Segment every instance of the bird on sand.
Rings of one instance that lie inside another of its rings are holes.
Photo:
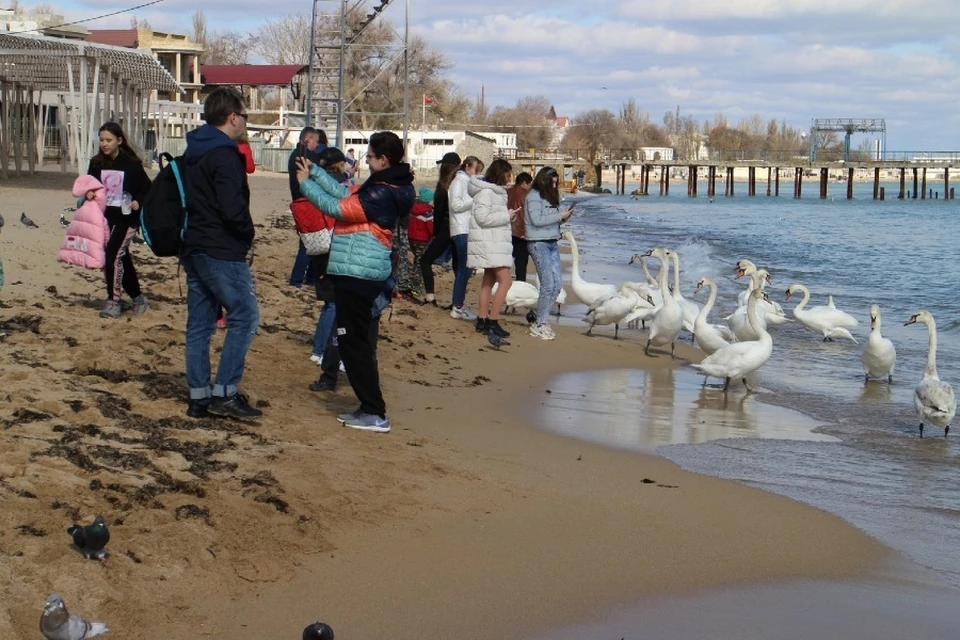
[[[0,228],[4,227],[5,221],[3,217],[1,213],[0,215]]]
[[[64,214],[61,213],[59,221],[61,226],[61,227],[66,228],[69,224]]]
[[[37,224],[30,219],[30,218],[26,216],[25,212],[21,212],[20,222],[29,228],[39,228]]]
[[[72,537],[74,543],[85,555],[89,559],[105,560],[107,554],[105,547],[109,541],[110,534],[103,516],[98,514],[91,525],[84,526],[75,524],[67,529],[67,533]]]
[[[317,621],[307,626],[302,633],[302,640],[334,640],[334,632],[330,626],[320,621]]]
[[[56,594],[51,594],[47,600],[40,621],[40,629],[43,636],[46,640],[86,640],[108,632],[108,627],[103,623],[95,622],[91,623],[76,615],[70,615],[62,598]]]
[[[509,346],[510,342],[504,338],[491,331],[487,335],[487,339],[489,344],[493,347],[498,350],[503,346]]]

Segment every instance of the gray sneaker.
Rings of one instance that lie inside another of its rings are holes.
[[[120,317],[122,312],[122,307],[118,301],[108,300],[99,314],[99,317],[115,319]]]
[[[142,294],[133,300],[132,311],[133,315],[137,316],[141,315],[146,312],[148,308],[148,304],[146,299]]]
[[[382,433],[386,433],[390,432],[390,424],[387,418],[372,414],[358,414],[355,418],[349,419],[344,422],[344,426],[356,429],[371,431]]]
[[[342,413],[337,416],[337,421],[341,424],[343,424],[350,420],[354,420],[363,415],[362,410],[358,409],[348,413]]]

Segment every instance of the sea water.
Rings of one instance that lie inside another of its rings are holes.
[[[860,345],[846,341],[824,342],[795,321],[772,329],[773,357],[749,380],[756,393],[748,396],[736,380],[726,395],[716,385],[701,387],[703,377],[687,364],[671,372],[615,371],[567,374],[549,382],[552,393],[541,414],[541,424],[562,433],[618,447],[657,452],[691,470],[735,480],[800,500],[839,515],[934,572],[947,584],[960,587],[960,426],[946,439],[941,428],[929,425],[921,440],[911,397],[926,365],[928,338],[925,324],[903,325],[919,309],[929,310],[937,320],[939,343],[937,363],[940,378],[960,386],[960,246],[960,200],[872,200],[872,184],[855,185],[855,199],[846,200],[846,183],[832,183],[825,201],[812,194],[802,198],[737,195],[733,197],[583,196],[571,225],[580,246],[580,271],[587,281],[616,283],[643,279],[638,265],[627,265],[632,255],[661,245],[679,252],[682,295],[702,305],[707,295],[693,295],[696,283],[705,274],[717,281],[718,297],[711,321],[731,313],[746,282],[732,278],[735,261],[746,257],[773,274],[767,292],[791,317],[796,298],[787,303],[783,293],[792,282],[804,284],[811,290],[810,306],[825,304],[830,293],[838,307],[861,321],[852,332]],[[893,340],[899,354],[893,381],[864,382],[860,359],[870,328],[869,305],[880,305],[883,335]],[[581,326],[582,306],[566,305],[563,322]],[[611,339],[613,327],[596,327],[594,340]],[[565,260],[564,281],[569,290],[570,260]],[[641,358],[638,340],[624,344]]]

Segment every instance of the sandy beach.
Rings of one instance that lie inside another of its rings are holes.
[[[48,173],[2,182],[7,223],[0,237],[6,277],[0,305],[0,425],[0,638],[37,638],[37,623],[46,595],[60,592],[73,612],[110,625],[112,637],[129,639],[194,638],[298,639],[303,626],[319,617],[333,626],[339,639],[507,638],[592,619],[608,608],[650,595],[683,595],[701,588],[754,585],[779,579],[839,579],[863,576],[889,560],[892,552],[833,515],[738,484],[685,472],[668,461],[570,440],[534,428],[550,377],[565,371],[637,367],[653,369],[678,366],[697,352],[680,348],[680,360],[644,357],[641,335],[587,337],[565,326],[554,343],[527,337],[521,316],[505,318],[514,344],[498,352],[486,346],[470,324],[452,321],[444,311],[397,301],[381,325],[380,368],[393,432],[384,436],[340,428],[333,416],[356,405],[345,376],[336,392],[317,395],[306,388],[318,372],[308,359],[318,306],[311,288],[293,289],[286,284],[297,241],[288,216],[286,175],[252,175],[253,211],[257,229],[255,272],[261,312],[261,328],[248,357],[243,389],[265,414],[259,423],[187,419],[184,362],[185,285],[173,259],[155,259],[146,247],[135,248],[135,259],[151,310],[143,316],[112,321],[96,317],[104,295],[101,274],[57,264],[60,210],[71,204],[72,176]],[[75,521],[87,523],[102,512],[113,532],[106,563],[85,560],[69,543],[66,528]],[[24,210],[41,228],[28,230],[16,221]],[[438,298],[449,296],[449,277],[438,280]],[[467,301],[474,303],[479,282],[473,278]]]

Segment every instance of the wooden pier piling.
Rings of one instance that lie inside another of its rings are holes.
[[[708,169],[708,197],[711,198],[715,197],[716,193],[716,166],[711,165]]]
[[[927,184],[926,176],[927,170],[925,166],[922,170],[921,189],[921,199],[925,199],[926,191],[927,193],[927,188],[926,184]]]
[[[912,199],[917,199],[918,195],[918,170],[915,166],[912,170],[912,178],[913,184]]]
[[[873,199],[876,200],[879,198],[880,182],[880,168],[876,167],[874,170],[873,195]]]
[[[820,199],[826,199],[827,197],[829,174],[829,172],[827,168],[824,167],[820,169],[819,182],[819,193]]]
[[[899,190],[898,199],[902,200],[905,199],[905,184],[906,168],[900,168],[899,179]]]
[[[846,196],[849,201],[853,199],[854,171],[852,167],[848,168],[847,181],[847,187]]]

